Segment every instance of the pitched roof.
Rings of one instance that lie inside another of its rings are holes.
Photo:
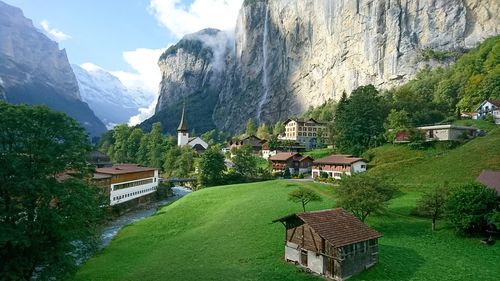
[[[319,125],[323,125],[327,124],[323,122],[319,122],[312,118],[306,119],[294,118],[290,118],[283,122],[284,126],[285,125],[289,123],[290,121],[294,121],[298,123],[315,123]]]
[[[298,154],[299,153],[293,152],[279,152],[281,153],[277,153],[277,154],[270,157],[269,156],[269,160],[274,161],[286,161],[291,158]]]
[[[342,164],[340,165],[348,164],[352,164],[359,161],[364,161],[363,158],[358,158],[354,157],[351,155],[332,155],[325,157],[318,160],[314,161],[314,163],[319,164]]]
[[[183,132],[187,132],[188,131],[187,126],[187,122],[185,120],[185,108],[183,107],[182,111],[181,120],[179,125],[177,131]]]
[[[122,174],[133,173],[137,172],[152,171],[157,170],[159,169],[148,167],[144,167],[137,164],[121,164],[119,165],[115,165],[111,167],[98,168],[96,169],[96,173],[105,174],[117,175]]]
[[[335,247],[339,247],[373,239],[378,238],[382,236],[379,232],[369,227],[358,219],[343,209],[339,208],[327,210],[294,214],[272,221],[275,222],[279,221],[282,222],[290,219],[297,218],[310,226],[316,233],[329,242]]]
[[[476,180],[482,183],[488,187],[497,191],[497,192],[500,197],[500,171],[482,171],[481,175]]]
[[[500,107],[500,100],[486,100],[489,102],[498,107]]]

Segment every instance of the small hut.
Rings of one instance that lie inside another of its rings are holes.
[[[285,240],[285,259],[300,265],[318,274],[334,280],[344,280],[378,263],[378,240],[381,236],[378,232],[372,229],[355,217],[341,208],[328,210],[294,214],[272,221],[283,223],[286,229]]]

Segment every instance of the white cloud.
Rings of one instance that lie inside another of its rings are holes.
[[[156,106],[157,99],[155,99],[150,105],[148,108],[139,108],[139,114],[131,117],[128,123],[130,126],[134,126],[139,124],[154,115]]]
[[[68,35],[61,31],[51,27],[50,26],[49,22],[46,20],[42,20],[40,23],[40,24],[47,36],[48,36],[52,39],[57,42],[60,42],[71,38],[72,37]]]
[[[238,14],[242,4],[243,0],[194,0],[191,4],[185,5],[183,0],[150,0],[150,7],[157,20],[179,38],[187,34],[195,32],[208,27],[215,28],[222,30],[234,30]]]
[[[139,114],[130,118],[129,123],[132,126],[140,123],[153,115],[158,97],[159,89],[159,84],[161,81],[161,73],[158,64],[158,60],[161,55],[166,49],[150,49],[140,48],[133,51],[128,51],[123,53],[123,58],[136,72],[115,71],[109,72],[113,75],[119,78],[122,83],[129,89],[136,92],[139,91],[150,97],[151,103],[147,108],[139,108]]]
[[[111,74],[119,78],[126,87],[132,89],[141,89],[151,93],[158,93],[158,86],[161,80],[161,74],[157,63],[159,58],[166,49],[150,49],[140,48],[133,51],[128,51],[123,53],[123,58],[136,72],[112,71]]]

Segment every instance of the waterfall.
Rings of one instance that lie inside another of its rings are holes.
[[[265,102],[267,101],[269,92],[268,78],[267,65],[268,51],[267,47],[268,39],[268,25],[269,9],[266,5],[266,11],[265,16],[263,36],[262,44],[263,56],[263,75],[262,84],[264,89],[264,93],[261,97],[258,104],[256,118],[258,123],[262,122],[261,121],[262,108]]]

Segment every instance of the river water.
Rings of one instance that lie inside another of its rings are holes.
[[[164,200],[152,203],[147,205],[142,208],[127,213],[117,218],[109,223],[103,230],[101,236],[101,241],[100,248],[102,249],[108,246],[114,236],[116,236],[119,231],[123,226],[139,221],[152,215],[161,207],[165,205],[173,202],[179,199],[188,193],[193,192],[189,189],[184,187],[177,186],[172,188],[174,196],[168,198]]]

